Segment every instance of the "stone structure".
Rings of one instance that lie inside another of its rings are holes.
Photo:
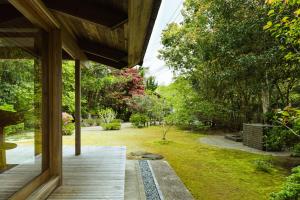
[[[264,146],[264,136],[266,133],[267,129],[271,128],[271,125],[263,124],[243,124],[243,144],[250,147],[261,150],[265,150]]]

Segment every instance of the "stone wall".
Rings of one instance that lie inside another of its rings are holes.
[[[243,124],[243,144],[247,146],[261,150],[264,150],[264,134],[265,134],[267,129],[271,127],[270,125],[262,124]]]

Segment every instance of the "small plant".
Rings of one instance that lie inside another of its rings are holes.
[[[268,130],[267,134],[264,137],[265,143],[265,147],[267,151],[282,151],[284,147],[285,143],[284,131],[285,133],[286,131],[279,127],[273,127],[272,129]]]
[[[113,120],[112,122],[108,123],[102,123],[101,125],[104,130],[120,130],[121,128],[121,121],[117,119]]]
[[[256,170],[264,172],[269,173],[273,170],[273,167],[270,161],[268,160],[258,159],[260,160],[255,160],[254,164],[255,163]]]
[[[292,149],[292,156],[295,157],[300,157],[300,143],[296,144]]]
[[[105,108],[107,109],[103,109],[99,111],[98,112],[99,119],[100,119],[102,123],[111,123],[115,118],[116,120],[116,113],[110,108]]]
[[[63,135],[72,135],[74,133],[75,127],[74,123],[69,123],[65,125],[63,125],[62,132]]]
[[[270,200],[296,200],[300,199],[300,166],[296,167],[297,168],[292,169],[292,174],[288,177],[287,177],[286,181],[283,185],[281,191],[274,193],[271,194]]]
[[[134,127],[141,128],[145,127],[146,125],[149,121],[149,117],[143,114],[133,114],[132,116],[131,114],[130,121],[133,125]]]
[[[4,133],[7,135],[13,135],[21,132],[24,131],[24,123],[18,123],[20,124],[12,125],[8,126],[4,128]]]
[[[72,135],[74,130],[75,130],[75,126],[74,123],[72,123],[74,119],[73,119],[72,115],[69,114],[65,112],[63,112],[62,115],[62,134],[65,135]]]

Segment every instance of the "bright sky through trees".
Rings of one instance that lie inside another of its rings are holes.
[[[172,80],[173,75],[171,70],[169,70],[164,61],[157,58],[159,49],[162,48],[161,41],[161,32],[166,28],[167,24],[174,22],[181,22],[183,18],[180,12],[183,6],[183,0],[164,0],[161,5],[155,25],[153,31],[147,51],[144,60],[144,66],[149,67],[149,71],[147,75],[150,76],[150,75],[155,76],[160,86],[161,85],[165,85],[169,84]]]

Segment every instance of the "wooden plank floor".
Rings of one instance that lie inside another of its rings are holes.
[[[35,177],[39,175],[41,172],[41,160],[38,156],[34,161],[26,162],[4,172],[0,174],[0,200],[6,200],[13,194],[19,190]]]
[[[54,200],[63,199],[99,199],[120,200],[124,200],[125,171],[126,159],[126,147],[90,147],[82,147],[82,155],[78,156],[74,156],[74,148],[64,148],[63,181],[63,185],[53,192],[48,199]]]

